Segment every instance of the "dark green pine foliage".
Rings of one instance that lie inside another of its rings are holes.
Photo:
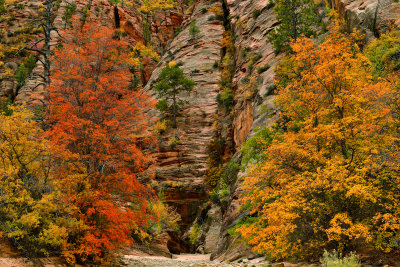
[[[307,37],[318,34],[318,29],[320,25],[320,20],[317,7],[313,2],[313,0],[276,0],[274,11],[275,11],[277,18],[280,23],[275,29],[270,32],[268,39],[273,45],[277,54],[290,49],[289,44],[291,40],[295,40],[300,36],[304,35]]]
[[[191,36],[192,40],[193,40],[197,39],[200,32],[200,30],[196,23],[196,20],[193,20],[190,25],[189,30],[189,32]]]
[[[5,14],[7,11],[5,0],[0,0],[0,15],[3,14]]]
[[[4,101],[0,99],[0,115],[12,116],[12,109],[10,108],[12,105],[12,103],[11,96],[7,98],[8,99]]]
[[[64,25],[65,30],[69,24],[70,26],[71,24],[70,20],[76,12],[77,6],[74,2],[73,4],[67,3],[67,5],[65,7],[64,13],[62,17],[62,21],[63,20],[65,24]]]
[[[182,105],[187,103],[187,101],[182,100],[179,96],[181,92],[189,92],[193,90],[194,83],[193,80],[186,78],[182,70],[177,66],[175,62],[170,62],[167,66],[162,69],[161,73],[158,78],[157,82],[153,88],[158,94],[158,100],[157,109],[161,112],[166,116],[172,118],[173,128],[177,128],[177,118],[179,110],[182,106]]]

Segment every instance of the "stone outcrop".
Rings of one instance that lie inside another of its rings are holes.
[[[267,5],[267,1],[259,0],[225,0],[228,9],[235,40],[236,55],[235,53],[236,68],[232,83],[234,90],[234,111],[233,128],[236,151],[235,157],[240,163],[240,148],[244,141],[255,134],[261,126],[270,126],[277,116],[278,111],[274,104],[275,95],[274,70],[281,58],[275,55],[272,45],[266,41],[268,33],[278,24],[271,5]],[[381,0],[375,30],[372,28],[377,0],[329,0],[330,5],[337,10],[340,16],[345,21],[348,32],[355,28],[360,30],[365,34],[367,43],[374,39],[376,35],[384,33],[397,23],[399,4],[394,5],[392,0]],[[241,211],[237,199],[241,192],[241,179],[236,178],[228,187],[230,197],[218,206],[227,207],[222,209],[221,231],[217,245],[211,259],[233,261],[239,258],[249,257],[253,255],[249,248],[244,245],[237,237],[232,237],[228,234],[228,230],[235,226],[243,218],[249,214],[245,211]],[[239,173],[239,177],[245,173]]]
[[[350,31],[355,28],[361,30],[366,36],[366,40],[369,41],[394,27],[395,24],[399,25],[399,12],[397,11],[400,7],[399,3],[395,4],[393,0],[380,0],[377,16],[376,24],[374,30],[374,23],[375,13],[378,2],[378,0],[328,0],[329,4],[338,12],[340,16],[345,22],[347,30]]]
[[[181,228],[182,232],[192,223],[197,214],[199,207],[208,197],[205,185],[205,179],[208,160],[207,145],[214,133],[213,127],[214,117],[218,108],[217,98],[220,75],[220,71],[212,66],[221,59],[221,39],[223,38],[224,28],[221,21],[208,19],[211,14],[203,11],[213,7],[221,7],[221,2],[198,1],[193,8],[193,12],[189,18],[183,22],[180,32],[167,47],[167,51],[159,63],[159,67],[155,69],[146,88],[151,91],[151,86],[156,80],[165,64],[173,60],[180,64],[186,76],[195,82],[194,91],[180,95],[183,100],[188,101],[178,117],[177,129],[168,129],[166,133],[159,135],[159,151],[154,156],[156,162],[154,168],[159,191],[163,191],[165,202],[177,208],[182,217]],[[189,34],[189,24],[195,19],[200,31],[196,39]],[[172,137],[177,137],[180,141],[174,145],[168,144]]]
[[[39,77],[32,74],[36,73],[43,74],[43,65],[38,61],[29,78],[23,86],[17,90],[17,84],[15,81],[15,72],[7,76],[1,73],[5,70],[6,65],[0,63],[0,97],[5,98],[10,96],[20,103],[28,103],[34,106],[43,104],[46,97],[46,93]],[[60,31],[65,28],[65,23],[62,19],[67,3],[77,5],[75,16],[81,17],[84,9],[87,8],[91,19],[97,20],[102,24],[112,28],[116,28],[116,23],[114,9],[114,5],[108,1],[98,0],[61,0],[58,8],[53,9],[55,14],[53,24]],[[151,43],[159,53],[163,53],[168,41],[174,37],[176,28],[179,27],[184,19],[184,13],[187,7],[184,3],[180,3],[175,9],[168,11],[164,11],[156,12],[154,16],[151,20],[150,35]],[[13,37],[8,37],[9,32],[16,34],[22,29],[26,29],[28,25],[32,24],[32,18],[37,17],[40,5],[43,1],[36,0],[32,1],[25,1],[19,0],[9,7],[16,15],[15,19],[17,23],[12,22],[0,21],[0,39],[4,37],[0,44],[5,40],[5,45],[13,45],[7,42]],[[133,2],[133,6],[118,6],[117,10],[120,21],[121,32],[119,36],[133,45],[139,42],[144,43],[143,22],[143,17],[138,11],[140,7],[140,2]],[[143,74],[144,84],[148,81],[153,70],[156,66],[156,61],[146,58],[143,60]],[[10,55],[3,61],[20,65],[25,53]],[[41,33],[32,31],[29,40],[33,42],[41,38]],[[57,32],[52,31],[52,39],[56,42],[58,38]],[[20,37],[27,38],[25,34]]]
[[[236,68],[233,80],[233,84],[235,95],[234,120],[233,124],[235,145],[238,149],[247,138],[250,131],[256,127],[266,123],[268,124],[268,116],[275,112],[271,105],[273,97],[272,95],[274,88],[274,70],[279,61],[274,52],[271,44],[266,42],[267,33],[272,30],[277,23],[272,8],[267,9],[266,0],[251,1],[227,0],[227,6],[229,10],[230,16],[234,18],[231,22],[235,37],[236,57]],[[261,13],[256,19],[253,15],[258,9]],[[265,71],[259,74],[257,72],[258,68],[266,68]],[[264,113],[260,112],[259,107],[261,106],[265,107]],[[251,81],[244,83],[246,77]]]
[[[215,19],[215,14],[209,10],[215,8],[225,11],[224,17],[233,32],[235,51],[234,57],[235,65],[232,81],[234,96],[232,112],[228,115],[233,119],[227,125],[234,152],[234,160],[240,164],[240,148],[247,139],[255,134],[260,127],[270,126],[279,113],[274,104],[275,95],[274,70],[280,59],[276,56],[270,43],[266,42],[268,33],[278,24],[272,6],[268,4],[268,0],[196,0],[188,13],[183,3],[174,11],[158,13],[153,19],[151,26],[151,41],[162,56],[158,65],[152,60],[144,59],[144,81],[148,81],[145,89],[150,92],[162,69],[168,62],[173,60],[180,64],[186,76],[194,80],[195,86],[192,92],[180,96],[189,102],[180,113],[177,130],[171,128],[158,136],[158,151],[153,154],[155,162],[152,168],[157,183],[156,189],[163,194],[164,201],[175,208],[182,217],[180,233],[172,231],[162,234],[158,241],[163,254],[169,255],[169,251],[175,253],[194,251],[212,254],[213,259],[233,261],[253,255],[248,247],[228,234],[228,230],[235,226],[249,213],[240,209],[238,199],[241,192],[241,181],[236,176],[228,186],[228,195],[223,202],[216,204],[208,202],[209,196],[206,184],[209,159],[207,148],[216,131],[213,125],[217,120],[220,108],[217,101],[222,70],[215,66],[225,56],[221,43],[227,29],[221,19]],[[396,23],[399,4],[392,5],[392,0],[381,0],[375,28],[372,27],[374,19],[377,0],[327,0],[345,21],[348,30],[358,28],[365,34],[367,42],[385,32]],[[121,27],[126,34],[125,38],[131,43],[144,42],[143,17],[137,12],[138,6],[131,8],[118,8]],[[101,22],[111,27],[115,26],[113,7],[108,1],[91,0],[92,15],[98,17]],[[16,97],[18,102],[31,102],[43,100],[45,93],[43,89],[32,90],[39,80],[30,79]],[[0,86],[0,96],[15,94],[15,82],[11,79],[4,79]],[[201,31],[195,39],[189,32],[189,25],[194,20]],[[62,27],[61,15],[65,4],[63,0],[55,22],[56,26]],[[76,0],[79,10],[88,4],[89,0]],[[6,62],[15,73],[18,60]],[[189,244],[190,235],[194,230],[198,231],[193,244]],[[41,73],[43,67],[39,64],[34,71]],[[162,118],[156,111],[151,111],[155,118]],[[178,142],[170,143],[171,138],[177,138]],[[28,1],[34,5],[41,1]]]
[[[270,43],[266,43],[266,36],[277,24],[275,16],[271,7],[268,8],[266,1],[258,0],[251,1],[227,0],[226,3],[231,19],[232,30],[234,34],[236,51],[235,55],[236,67],[232,82],[234,90],[234,117],[233,122],[234,142],[237,152],[245,140],[257,132],[258,128],[264,126],[270,126],[276,116],[277,112],[274,106],[274,69],[279,62]],[[249,249],[237,238],[233,238],[228,234],[228,230],[238,223],[245,213],[239,209],[238,196],[240,192],[240,182],[235,177],[232,184],[228,185],[230,194],[222,214],[220,237],[211,257],[223,260],[233,261],[243,257],[253,255]],[[240,159],[240,151],[233,157]],[[259,16],[253,16],[257,11],[261,12]]]

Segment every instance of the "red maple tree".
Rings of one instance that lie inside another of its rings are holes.
[[[53,142],[78,155],[88,177],[76,186],[67,198],[80,208],[75,215],[85,223],[81,234],[76,234],[75,247],[68,250],[83,261],[88,260],[100,260],[108,252],[123,246],[132,244],[134,235],[141,237],[146,236],[145,228],[151,216],[147,205],[152,196],[148,188],[137,180],[137,174],[145,169],[149,163],[149,157],[143,151],[143,147],[151,145],[151,139],[145,137],[148,129],[148,118],[145,113],[146,109],[153,107],[154,103],[150,96],[140,89],[130,90],[131,73],[128,68],[135,62],[130,56],[129,47],[125,42],[113,39],[113,31],[96,23],[87,22],[82,28],[75,25],[74,29],[63,33],[64,41],[61,48],[57,49],[54,54],[52,83],[49,89],[49,120],[51,127],[49,133]]]

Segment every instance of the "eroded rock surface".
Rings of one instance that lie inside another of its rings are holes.
[[[271,44],[266,42],[268,33],[278,24],[271,5],[266,0],[225,0],[228,9],[235,38],[235,45],[236,51],[235,55],[236,67],[233,79],[234,97],[234,111],[233,128],[236,151],[234,158],[240,158],[240,148],[244,141],[255,134],[261,127],[270,126],[277,117],[278,111],[274,104],[275,95],[274,76],[274,70],[280,60],[281,56],[276,56]],[[367,43],[377,36],[387,31],[397,23],[399,4],[393,4],[393,0],[380,0],[375,30],[372,28],[377,0],[329,0],[330,4],[337,10],[344,21],[349,32],[356,27],[364,33]],[[227,207],[222,210],[221,230],[217,246],[211,258],[230,261],[253,255],[249,248],[244,245],[238,237],[233,238],[228,234],[228,230],[235,226],[244,217],[249,214],[239,208],[238,198],[241,192],[241,179],[235,179],[228,187],[230,194],[222,205]],[[243,176],[243,172],[238,175]]]
[[[378,2],[377,0],[328,0],[331,6],[337,10],[341,18],[344,19],[348,31],[352,31],[354,28],[359,29],[366,35],[366,40],[369,41],[393,28],[394,26],[399,24],[399,14],[398,10],[400,6],[399,2],[397,4],[392,0],[380,0],[375,28],[373,27],[374,23],[375,13]]]
[[[267,1],[259,0],[248,1],[232,0],[226,0],[227,5],[230,15],[232,28],[235,38],[235,45],[236,51],[235,55],[236,67],[232,82],[234,90],[234,114],[233,127],[235,147],[238,152],[242,144],[261,127],[270,126],[276,117],[277,111],[274,105],[274,70],[279,61],[274,52],[272,45],[266,42],[268,32],[272,30],[277,24],[276,18],[271,7],[267,8]],[[212,258],[223,260],[233,261],[245,257],[255,255],[237,238],[232,238],[227,232],[245,215],[239,208],[238,197],[240,193],[240,181],[235,180],[232,184],[228,185],[230,193],[222,215],[220,236]],[[261,14],[256,17],[252,15],[259,10]],[[240,157],[239,151],[234,157]]]
[[[133,6],[118,6],[117,11],[120,21],[120,29],[116,29],[116,22],[114,10],[114,6],[110,1],[96,0],[61,0],[59,8],[54,9],[55,14],[53,23],[54,27],[61,31],[65,28],[65,23],[62,18],[67,4],[77,4],[75,16],[82,17],[82,13],[87,7],[89,16],[92,20],[96,20],[100,23],[113,29],[118,30],[121,38],[133,45],[139,42],[145,43],[144,37],[143,17],[138,10],[140,9],[140,2],[133,2]],[[38,76],[32,75],[23,86],[16,92],[15,71],[8,76],[1,73],[5,69],[5,65],[0,63],[0,97],[6,98],[10,96],[20,103],[28,103],[33,106],[38,105],[42,105],[46,98],[46,92],[43,85],[38,85],[43,82]],[[176,28],[182,23],[187,6],[183,3],[179,2],[178,6],[173,10],[156,12],[154,16],[151,20],[150,33],[150,40],[156,51],[160,53],[163,53],[168,41],[174,37]],[[16,22],[10,23],[0,22],[0,35],[5,37],[6,45],[13,45],[7,40],[13,37],[9,33],[17,34],[17,32],[25,29],[28,25],[32,24],[32,19],[38,16],[38,11],[43,1],[36,0],[30,1],[18,0],[8,8],[17,15]],[[153,60],[148,58],[144,58],[142,80],[146,83],[157,63]],[[25,53],[14,54],[8,56],[4,62],[10,62],[19,64]],[[43,74],[44,69],[42,64],[38,60],[36,68],[33,69],[32,73]],[[43,36],[40,32],[33,32],[31,43],[38,40]],[[53,30],[52,35],[53,43],[57,42],[58,36],[57,32]],[[17,7],[22,4],[23,8]]]
[[[184,21],[181,27],[181,31],[167,48],[167,52],[160,61],[159,67],[155,69],[146,88],[151,91],[151,86],[158,77],[162,69],[168,62],[173,60],[180,64],[186,76],[195,82],[194,90],[189,93],[181,94],[181,98],[188,101],[178,117],[178,124],[177,129],[168,129],[166,133],[159,135],[159,152],[154,155],[156,161],[155,172],[156,179],[159,183],[158,190],[164,191],[164,200],[169,204],[175,206],[182,217],[182,230],[186,229],[196,216],[200,206],[207,198],[205,183],[205,178],[208,161],[207,145],[214,133],[212,125],[218,108],[217,98],[220,75],[219,70],[214,67],[214,63],[221,59],[221,39],[223,38],[224,28],[221,21],[209,20],[210,13],[203,11],[213,7],[221,7],[221,2],[199,1],[195,4],[191,17]],[[189,25],[194,18],[200,30],[197,39],[189,34]],[[177,137],[180,141],[174,145],[167,144],[172,137]]]

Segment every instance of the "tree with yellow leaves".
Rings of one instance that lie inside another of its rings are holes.
[[[153,14],[157,11],[162,10],[167,10],[173,8],[177,4],[175,0],[144,0],[140,9],[140,12],[144,13]]]
[[[238,230],[257,253],[263,253],[273,259],[317,259],[325,249],[335,249],[344,252],[354,249],[361,243],[373,244],[384,251],[390,251],[399,237],[400,224],[399,201],[400,178],[395,167],[391,165],[386,156],[394,145],[392,112],[388,103],[391,92],[390,86],[383,82],[374,82],[369,72],[368,62],[351,39],[338,31],[338,26],[334,26],[330,35],[322,44],[316,46],[312,40],[304,37],[291,45],[294,52],[276,69],[281,78],[277,100],[282,112],[281,126],[286,131],[276,133],[271,145],[264,150],[266,162],[253,166],[243,185],[246,192],[242,197],[242,202],[250,204],[253,217],[250,223],[242,225]]]
[[[0,113],[0,233],[10,239],[15,246],[29,256],[67,255],[70,241],[74,240],[74,236],[84,229],[82,222],[71,217],[76,211],[73,205],[71,205],[67,194],[68,188],[63,188],[63,181],[69,180],[75,185],[82,180],[83,174],[73,156],[50,145],[49,141],[43,138],[44,132],[32,119],[32,115],[22,107],[11,107],[12,114]]]
[[[160,11],[164,12],[173,8],[177,5],[177,4],[176,0],[143,0],[141,8],[139,10],[143,15],[144,19],[143,24],[143,33],[146,45],[150,43],[151,31],[151,19],[154,15],[155,13]],[[166,22],[166,15],[164,15],[165,24]]]

